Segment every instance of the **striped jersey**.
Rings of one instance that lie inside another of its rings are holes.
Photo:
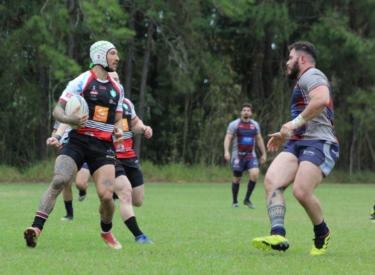
[[[112,78],[108,76],[107,80],[99,80],[92,69],[83,73],[69,83],[63,92],[60,98],[61,101],[66,102],[74,95],[82,95],[88,104],[89,112],[89,119],[85,126],[71,131],[76,131],[78,134],[87,135],[100,139],[108,141],[112,141],[112,137],[114,130],[115,119],[116,113],[122,113],[122,101],[123,96],[119,86]]]
[[[233,135],[232,158],[244,159],[248,159],[256,157],[256,153],[254,148],[255,146],[255,136],[260,133],[260,128],[258,123],[254,120],[250,119],[250,122],[245,122],[238,118],[230,123],[227,130],[227,134]]]
[[[131,158],[136,156],[135,152],[133,149],[133,142],[132,123],[131,125],[132,120],[136,118],[137,117],[133,103],[128,99],[124,97],[123,99],[122,106],[123,112],[122,117],[124,137],[122,144],[118,145],[115,141],[114,143],[116,150],[116,154],[117,158]],[[119,83],[122,93],[124,94],[122,85],[120,84]]]
[[[330,101],[328,105],[321,114],[297,128],[293,133],[291,140],[324,140],[339,143],[335,135],[334,126],[334,110],[331,86],[326,76],[319,70],[313,67],[306,70],[301,76],[293,89],[291,101],[291,111],[292,119],[296,118],[300,114],[304,111],[311,100],[309,94],[314,88],[323,85],[328,87],[330,96]]]

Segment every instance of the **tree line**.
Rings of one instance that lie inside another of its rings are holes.
[[[135,104],[138,116],[154,129],[154,138],[147,140],[135,136],[135,148],[142,158],[158,164],[181,163],[189,165],[220,165],[224,164],[223,143],[228,123],[239,116],[239,109],[242,103],[249,102],[253,104],[253,118],[259,122],[264,140],[268,141],[267,134],[278,131],[281,125],[290,119],[290,96],[294,83],[285,78],[285,66],[288,56],[287,46],[298,40],[308,40],[316,46],[319,55],[317,65],[328,77],[333,87],[335,111],[335,127],[341,150],[338,168],[352,172],[373,169],[375,162],[374,120],[375,44],[375,2],[371,0],[155,0],[60,0],[52,1],[0,0],[0,48],[2,64],[0,68],[0,164],[21,167],[27,167],[50,156],[55,151],[47,148],[45,141],[52,131],[53,122],[52,111],[67,83],[89,67],[89,47],[97,40],[109,40],[116,46],[121,59],[117,70],[127,95]]]

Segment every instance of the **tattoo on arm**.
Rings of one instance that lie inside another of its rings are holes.
[[[62,123],[68,123],[65,118],[66,118],[65,111],[65,109],[66,103],[59,101],[54,110],[53,113],[54,118],[58,121]]]

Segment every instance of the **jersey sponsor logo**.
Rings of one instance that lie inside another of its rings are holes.
[[[243,138],[242,136],[241,143],[241,144],[246,145],[252,145],[253,143],[253,139],[252,137],[248,137],[244,136]]]
[[[106,86],[102,85],[101,86],[100,84],[99,89],[106,90]]]
[[[112,99],[110,99],[109,102],[110,104],[117,105],[117,103]]]
[[[66,97],[69,98],[70,98],[74,95],[70,93],[66,93]]]
[[[96,107],[95,105],[94,117],[93,115],[93,120],[105,123],[107,121],[109,108],[108,107],[104,107],[97,105]]]
[[[115,90],[111,89],[110,91],[110,95],[115,98],[117,96],[117,92]]]
[[[99,94],[98,93],[97,91],[90,91],[90,94],[95,95]]]
[[[123,132],[127,132],[131,129],[129,129],[128,120],[125,118],[122,119],[123,125]]]
[[[88,131],[83,134],[85,135],[94,137],[94,133]]]
[[[129,108],[127,104],[124,103],[122,104],[124,109],[128,110]]]
[[[78,88],[77,93],[81,93],[83,88],[83,82],[81,81],[80,80],[77,86]]]
[[[124,152],[125,150],[125,146],[124,148],[123,144],[121,144],[116,147],[116,152]]]

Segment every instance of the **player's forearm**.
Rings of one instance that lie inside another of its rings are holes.
[[[262,139],[259,143],[258,141],[258,147],[260,150],[263,156],[266,156],[267,155],[265,147],[263,140]]]
[[[59,101],[55,108],[54,107],[53,114],[54,118],[61,123],[64,123],[69,124],[69,122],[65,113],[65,104],[60,101]]]
[[[123,113],[119,114],[121,113],[117,114],[116,113],[115,122],[115,127],[116,127],[122,131],[123,129],[122,114]]]
[[[138,119],[135,124],[132,125],[132,132],[134,132],[136,134],[143,134],[143,130],[145,126],[142,120]]]
[[[63,135],[68,127],[69,127],[69,125],[64,123],[60,123],[60,124],[55,134],[57,134],[61,136],[63,136]]]
[[[225,137],[224,144],[224,151],[225,153],[229,153],[229,148],[231,139],[227,137]]]

